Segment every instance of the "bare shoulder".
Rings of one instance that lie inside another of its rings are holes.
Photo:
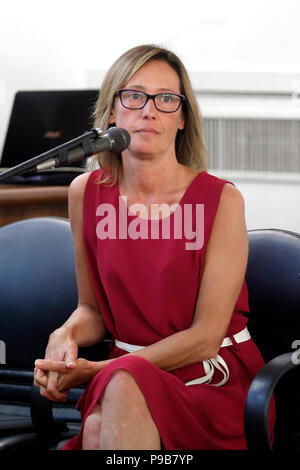
[[[77,223],[81,223],[82,217],[82,212],[84,193],[87,182],[91,172],[88,172],[81,174],[74,179],[71,183],[68,190],[68,206],[69,218],[71,223],[72,229],[79,224]]]
[[[92,172],[87,172],[82,174],[81,174],[75,178],[74,179],[71,183],[68,191],[69,201],[75,199],[76,201],[81,200],[82,200],[86,185],[86,184],[91,173]]]
[[[230,211],[235,210],[244,211],[244,199],[240,191],[233,185],[229,183],[226,183],[223,188],[221,194],[219,204],[219,209],[221,210]]]
[[[218,233],[223,240],[227,236],[232,239],[238,234],[246,234],[245,208],[243,196],[237,188],[230,183],[226,183],[223,187],[220,198],[213,226],[213,230],[212,233]]]
[[[233,253],[239,255],[242,260],[242,254],[247,257],[248,244],[248,240],[245,213],[244,202],[243,196],[237,188],[230,183],[226,183],[223,187],[213,225],[210,239],[208,245],[208,251],[209,253],[213,252],[221,256],[220,254],[233,257]]]

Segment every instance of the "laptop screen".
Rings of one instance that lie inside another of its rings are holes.
[[[66,142],[80,136],[93,127],[93,119],[92,115],[95,103],[98,97],[99,90],[72,90],[54,91],[20,91],[16,93],[1,157],[0,168],[10,168]],[[83,165],[83,159],[71,165],[79,167]]]

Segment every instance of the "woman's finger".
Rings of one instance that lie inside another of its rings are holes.
[[[67,367],[65,361],[57,361],[42,359],[38,359],[34,362],[36,367],[45,371],[53,371],[60,372],[64,373],[69,371],[70,369],[71,368]]]
[[[51,393],[55,393],[58,389],[58,383],[59,373],[55,371],[49,371],[48,378],[47,387],[47,391]]]
[[[46,388],[42,387],[40,387],[40,394],[44,397],[51,401],[56,402],[63,402],[67,401],[67,397],[66,394],[60,393],[58,397],[57,393],[55,396],[51,393],[48,392]]]
[[[34,370],[34,385],[39,386],[47,387],[48,377],[46,373],[43,370],[36,368]]]
[[[68,347],[66,350],[65,356],[64,359],[67,366],[67,367],[72,368],[76,367],[77,361],[78,352],[78,348],[77,344],[73,341]]]
[[[66,398],[66,394],[59,391],[58,386],[59,373],[55,371],[49,371],[48,381],[47,386],[47,392],[53,397],[53,401],[58,401],[62,400]]]
[[[67,375],[62,375],[59,377],[58,384],[58,390],[61,392],[68,394],[70,390],[74,385],[74,378],[69,374]]]

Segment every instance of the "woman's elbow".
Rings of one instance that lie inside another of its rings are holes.
[[[199,328],[192,328],[193,338],[193,362],[196,362],[213,358],[217,356],[221,347],[222,341],[223,339],[219,337],[214,337],[210,335],[203,334],[203,332],[199,332]]]

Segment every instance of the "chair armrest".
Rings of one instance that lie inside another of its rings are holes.
[[[248,392],[244,418],[245,434],[248,447],[249,450],[272,450],[272,445],[270,439],[268,427],[268,422],[270,403],[273,392],[279,380],[288,372],[299,365],[291,358],[294,353],[290,352],[276,357],[268,362],[259,372],[255,377],[252,382]]]
[[[66,430],[66,426],[64,422],[58,422],[54,420],[52,406],[52,402],[46,398],[40,395],[40,389],[33,384],[31,391],[30,411],[33,427],[38,439],[43,443],[47,444],[52,442],[56,440],[61,431]]]

